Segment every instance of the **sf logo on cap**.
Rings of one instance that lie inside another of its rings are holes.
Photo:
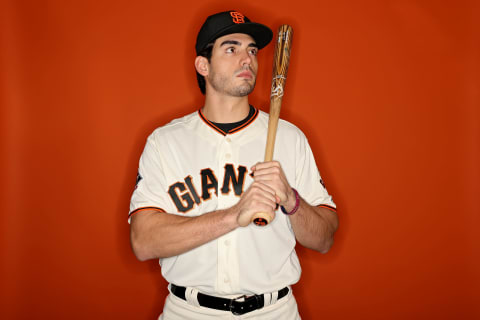
[[[243,23],[245,23],[244,19],[244,15],[238,12],[234,11],[229,13],[231,15],[233,19],[232,19],[234,23],[238,24]]]

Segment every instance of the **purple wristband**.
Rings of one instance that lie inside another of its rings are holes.
[[[300,206],[300,198],[298,193],[296,189],[292,188],[293,192],[294,191],[296,199],[296,202],[294,207],[291,212],[287,212],[283,206],[281,206],[281,209],[284,214],[288,215],[292,215],[296,213]]]

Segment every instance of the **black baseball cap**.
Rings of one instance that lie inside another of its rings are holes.
[[[264,25],[253,22],[240,12],[233,10],[214,14],[208,17],[202,26],[198,34],[195,47],[197,55],[210,43],[222,36],[234,33],[242,33],[250,35],[255,41],[259,50],[263,48],[273,39],[273,33],[271,29]]]

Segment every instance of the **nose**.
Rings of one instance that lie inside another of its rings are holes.
[[[241,65],[242,67],[246,65],[250,66],[252,61],[252,59],[248,51],[249,50],[244,50],[241,59]]]

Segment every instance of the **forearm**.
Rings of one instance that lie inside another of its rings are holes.
[[[217,238],[237,228],[236,217],[233,212],[234,208],[207,213],[196,217],[188,217],[170,214],[165,213],[153,210],[148,210],[137,213],[132,217],[131,226],[131,244],[134,252],[137,258],[142,261],[150,259],[170,257],[181,254]]]
[[[338,226],[338,219],[336,213],[324,208],[311,206],[299,197],[300,205],[295,214],[289,216],[297,241],[306,247],[324,253],[328,252],[333,243],[333,236]],[[275,192],[277,203],[285,208],[287,212],[291,212],[296,205],[297,197],[297,193],[290,186],[283,171],[279,162],[276,161],[257,163],[252,169],[255,181],[263,183],[270,186]]]
[[[133,251],[139,260],[144,260],[169,257],[181,254],[200,246],[225,234],[239,227],[247,226],[256,212],[264,212],[273,214],[276,205],[274,191],[261,183],[253,182],[243,194],[237,204],[227,209],[207,213],[194,217],[188,217],[160,212],[155,210],[146,210],[139,212],[132,216],[130,237]]]
[[[301,244],[306,247],[317,251],[321,253],[327,253],[333,244],[334,234],[338,227],[338,218],[336,213],[328,209],[321,207],[315,207],[311,206],[302,199],[300,199],[300,206],[297,212],[289,217],[293,229],[297,240]]]

